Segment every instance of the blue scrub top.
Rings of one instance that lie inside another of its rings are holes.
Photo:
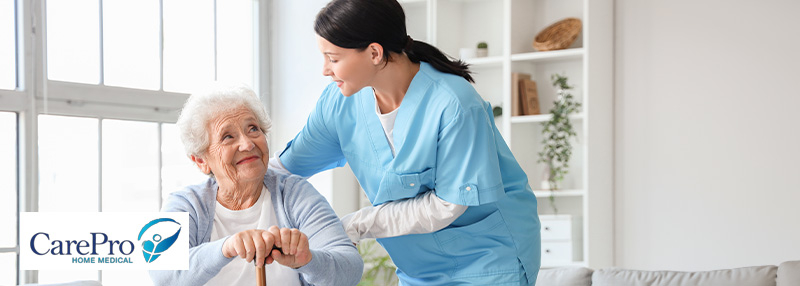
[[[290,142],[280,156],[281,163],[291,172],[303,176],[310,176],[324,170],[349,164],[373,205],[404,199],[432,190],[442,199],[455,204],[470,206],[453,224],[437,232],[378,239],[398,268],[397,274],[403,285],[469,284],[474,285],[533,285],[540,265],[540,225],[537,213],[537,202],[526,177],[495,125],[490,103],[484,101],[471,85],[462,77],[440,72],[425,62],[421,62],[419,71],[413,79],[397,113],[393,134],[396,156],[393,155],[379,119],[375,112],[375,100],[372,88],[368,87],[346,98],[333,82],[326,88],[302,131]]]

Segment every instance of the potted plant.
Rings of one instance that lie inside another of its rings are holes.
[[[396,268],[388,254],[374,239],[360,241],[357,247],[358,251],[364,262],[365,267],[361,281],[356,285],[361,286],[396,285],[399,283],[396,274],[395,275]]]
[[[488,44],[485,42],[479,42],[477,45],[477,49],[476,56],[479,57],[484,57],[488,56]]]
[[[549,120],[542,123],[542,142],[543,148],[539,155],[538,163],[545,163],[545,166],[543,186],[547,186],[551,193],[549,200],[554,212],[558,213],[555,203],[554,191],[559,189],[559,183],[564,180],[564,175],[568,173],[569,162],[572,152],[571,138],[577,135],[568,116],[574,113],[579,112],[581,105],[570,92],[573,87],[568,85],[568,77],[557,74],[553,74],[551,78],[553,82],[553,86],[557,88],[557,97],[550,112],[552,116]]]

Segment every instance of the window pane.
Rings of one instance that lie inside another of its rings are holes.
[[[102,284],[106,286],[140,286],[153,285],[152,281],[147,270],[102,270]]]
[[[179,190],[186,186],[202,183],[209,177],[201,172],[187,156],[179,137],[177,129],[175,124],[162,124],[162,144],[161,148],[162,154],[162,197],[165,202],[169,193]]]
[[[103,0],[103,31],[104,81],[105,85],[158,90],[160,86],[160,64],[159,53],[160,21],[159,0]]]
[[[98,119],[45,115],[40,115],[38,139],[39,149],[39,211],[46,212],[91,212],[98,211]]]
[[[127,211],[159,211],[158,172],[158,137],[157,123],[114,120],[103,120],[102,145],[102,210],[106,212]]]
[[[15,8],[14,1],[4,0],[6,1],[0,1],[0,89],[16,89],[16,52],[15,29]]]
[[[242,82],[252,87],[255,80],[254,75],[254,70],[257,65],[254,59],[254,39],[256,39],[254,32],[254,1],[250,0],[227,0],[217,2],[217,79],[221,81],[232,82]]]
[[[38,270],[38,283],[43,284],[65,283],[70,282],[78,281],[91,280],[98,281],[98,271],[94,270]]]
[[[164,91],[190,92],[199,84],[203,84],[214,79],[214,17],[212,0],[163,0],[164,34]]]
[[[16,143],[17,139],[16,128],[16,113],[0,112],[0,231],[0,247],[16,247],[17,225],[17,192]],[[0,285],[4,285],[2,281],[0,279]]]
[[[100,65],[99,0],[74,0],[68,1],[56,0],[54,1],[46,1],[47,45],[47,63],[48,79],[55,80],[95,84],[99,83]]]
[[[16,253],[0,253],[0,285],[17,285],[16,276],[17,274]]]

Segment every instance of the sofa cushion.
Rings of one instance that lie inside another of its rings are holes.
[[[536,285],[539,286],[588,286],[592,285],[592,269],[584,268],[571,267],[569,268],[564,268],[542,269],[538,273]]]
[[[102,284],[98,281],[88,280],[84,280],[86,281],[78,281],[62,283],[50,284],[25,284],[25,286],[102,286]]]
[[[789,261],[780,264],[778,268],[777,275],[777,286],[793,286],[800,285],[800,261]]]
[[[751,267],[721,270],[697,272],[659,271],[643,271],[619,269],[614,268],[610,269],[603,269],[595,271],[593,275],[593,286],[706,286],[776,286],[777,266],[757,266]]]

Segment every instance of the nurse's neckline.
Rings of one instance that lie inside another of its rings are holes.
[[[400,85],[403,89],[402,94],[398,93],[394,95],[387,95],[379,91],[373,85],[372,87],[373,93],[375,96],[381,114],[389,113],[399,108],[417,74],[421,71],[421,63],[413,63],[406,57],[404,57],[405,61],[401,61],[395,65],[395,69],[401,69],[397,74],[403,75],[400,80],[405,86]],[[402,66],[399,65],[405,63],[406,65]],[[394,76],[392,78],[396,78],[399,76]]]

